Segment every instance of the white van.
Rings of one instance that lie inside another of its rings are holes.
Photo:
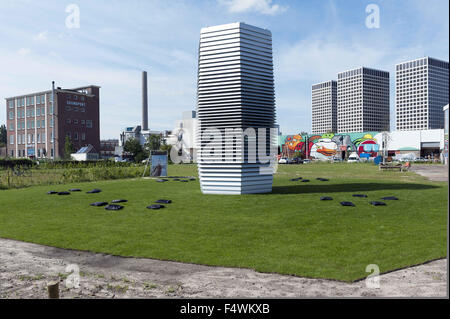
[[[359,155],[358,157],[357,153],[353,152],[355,153],[351,153],[348,158],[348,163],[352,163],[359,162]]]

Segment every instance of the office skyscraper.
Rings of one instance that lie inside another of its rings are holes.
[[[397,130],[420,130],[444,128],[444,115],[442,111],[443,107],[449,103],[449,63],[428,57],[424,57],[418,59],[400,63],[396,65],[396,126]]]
[[[338,83],[337,87],[338,95],[337,129],[339,133],[370,131],[388,131],[390,127],[389,118],[389,73],[385,71],[361,67],[360,68],[338,73]]]
[[[334,80],[316,84],[312,86],[312,134],[321,134],[329,132],[337,133],[337,82]]]
[[[271,192],[274,175],[260,172],[269,165],[250,158],[248,145],[251,141],[255,141],[255,137],[239,136],[230,139],[226,134],[226,129],[235,129],[240,130],[264,128],[269,129],[275,127],[275,106],[272,49],[271,32],[243,23],[234,23],[218,26],[208,27],[201,29],[199,50],[197,112],[198,117],[197,138],[199,149],[197,158],[202,193],[236,194]],[[214,152],[208,152],[211,146],[216,147]],[[222,140],[211,140],[212,137],[222,138]],[[267,146],[270,141],[270,136],[267,140]],[[230,150],[230,146],[237,145]],[[262,136],[257,135],[256,140]]]

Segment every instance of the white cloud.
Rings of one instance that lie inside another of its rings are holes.
[[[281,13],[287,10],[287,7],[281,6],[277,4],[272,4],[272,0],[219,0],[220,3],[228,7],[229,12],[233,13],[250,12],[252,11],[267,15],[273,15]]]
[[[48,32],[47,30],[42,32],[41,32],[37,35],[34,37],[35,42],[36,41],[43,41],[47,40],[48,36]]]
[[[31,53],[31,50],[28,48],[22,48],[18,50],[17,53],[17,54],[21,56],[25,56]]]

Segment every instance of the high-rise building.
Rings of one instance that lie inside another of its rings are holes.
[[[84,146],[91,144],[98,153],[100,149],[99,116],[99,86],[89,86],[72,89],[55,88],[55,106],[52,102],[52,90],[28,94],[6,98],[7,130],[7,154],[11,157],[59,158],[64,156],[65,136],[69,137],[75,151]]]
[[[447,62],[428,57],[425,57],[396,64],[396,130],[420,130],[444,128],[444,116],[442,110],[445,105],[449,103],[449,63]]]
[[[389,72],[363,67],[338,73],[337,90],[338,94],[337,111],[337,129],[338,133],[358,132],[369,131],[388,131],[390,127],[389,117]]]
[[[275,105],[272,48],[271,32],[266,30],[243,23],[234,23],[217,26],[202,28],[200,37],[198,71],[197,115],[198,117],[197,134],[198,155],[197,159],[202,193],[238,194],[270,192],[272,189],[273,175],[264,170],[270,163],[262,163],[261,158],[254,159],[249,152],[250,143],[261,140],[262,134],[266,134],[267,146],[272,140],[268,130],[275,127]],[[251,137],[237,134],[234,138],[227,135],[227,130],[241,130],[254,129],[257,135]],[[265,133],[260,133],[258,129],[262,129]],[[211,146],[214,150],[210,151]]]
[[[312,86],[312,102],[312,134],[321,134],[329,132],[337,133],[337,82],[334,80],[316,84]]]

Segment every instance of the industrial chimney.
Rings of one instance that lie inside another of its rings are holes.
[[[148,130],[148,104],[147,85],[147,72],[143,70],[142,75],[142,130]]]

